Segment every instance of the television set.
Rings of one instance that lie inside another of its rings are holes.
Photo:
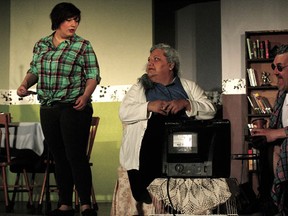
[[[182,119],[180,120],[167,121],[165,124],[165,140],[162,152],[162,175],[165,177],[200,177],[223,178],[229,178],[231,165],[231,130],[230,121],[225,119],[199,120]]]

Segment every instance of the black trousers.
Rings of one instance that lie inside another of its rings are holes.
[[[40,111],[40,116],[42,129],[52,155],[55,161],[55,168],[57,185],[59,189],[59,205],[63,204],[72,206],[73,192],[74,183],[78,192],[81,203],[81,205],[91,203],[90,199],[92,180],[91,170],[89,164],[86,154],[86,150],[88,142],[89,131],[93,112],[92,105],[88,104],[84,110],[78,111],[73,108],[73,104],[65,104],[57,103],[51,107],[41,106]]]
[[[165,131],[164,124],[167,117],[159,115],[153,115],[148,121],[146,130],[142,142],[140,153],[140,159],[139,164],[140,162],[139,170],[128,170],[128,175],[132,193],[136,201],[140,201],[143,196],[143,194],[148,193],[147,188],[152,181],[156,178],[161,177],[162,173],[162,151],[165,135]]]
[[[280,183],[281,190],[280,188],[281,192],[281,202],[280,206],[281,206],[280,208],[281,216],[288,216],[288,181],[287,181]]]

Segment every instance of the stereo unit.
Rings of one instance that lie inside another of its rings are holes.
[[[165,125],[166,140],[163,147],[162,154],[162,175],[165,177],[198,177],[229,178],[231,165],[231,130],[230,121],[225,119],[199,120],[192,120],[178,120],[166,122]]]

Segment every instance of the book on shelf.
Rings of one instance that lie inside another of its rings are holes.
[[[269,59],[270,55],[269,51],[269,47],[270,45],[269,40],[265,40],[265,58],[268,59]]]
[[[254,41],[252,42],[253,46],[253,56],[256,60],[258,58],[257,45],[256,41]]]
[[[253,163],[253,169],[254,171],[257,170],[257,160],[258,159],[254,158],[252,163]],[[252,152],[254,157],[257,156],[258,156],[259,153],[257,149],[253,148],[252,147]]]
[[[260,41],[260,59],[264,59],[264,42],[262,41]]]
[[[266,114],[266,110],[263,103],[262,104],[261,95],[260,97],[259,93],[254,93],[252,94],[260,110],[262,114]]]
[[[257,82],[255,74],[255,70],[252,68],[247,68],[248,77],[250,85],[251,86],[255,87],[256,85],[257,87]]]
[[[261,98],[261,100],[264,105],[266,112],[266,113],[271,114],[272,112],[272,108],[271,104],[267,98],[262,96],[260,96]]]
[[[258,156],[258,150],[254,148],[250,149],[248,149],[248,158],[252,157],[251,158],[251,159],[248,160],[248,169],[249,171],[253,171],[257,170],[257,160],[258,159],[254,158]]]
[[[268,40],[261,41],[258,39],[257,39],[253,41],[249,38],[246,38],[247,48],[248,55],[249,59],[265,59],[263,58],[269,59],[270,57],[270,41]]]
[[[253,59],[254,57],[253,58],[252,46],[250,38],[248,38],[246,39],[247,43],[247,48],[249,59]]]
[[[252,107],[254,115],[255,114],[271,114],[272,112],[272,107],[269,101],[266,97],[262,96],[258,93],[252,93],[252,94],[250,97],[248,94],[247,98],[249,102],[251,107]]]
[[[248,161],[248,169],[249,171],[253,170],[253,160],[251,159],[249,160]],[[248,154],[249,156],[252,155],[252,149],[248,149]]]
[[[257,114],[261,114],[262,112],[261,113],[260,109],[257,104],[254,98],[255,97],[250,97],[248,94],[247,98],[249,102],[251,107],[252,107],[253,111],[253,113]]]

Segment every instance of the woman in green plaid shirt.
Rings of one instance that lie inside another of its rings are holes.
[[[93,109],[91,103],[91,96],[100,80],[99,65],[95,54],[90,42],[82,38],[75,34],[81,18],[81,13],[79,9],[72,4],[63,2],[56,5],[52,10],[50,15],[53,33],[50,35],[39,40],[35,45],[33,51],[33,58],[30,64],[30,68],[16,93],[22,97],[26,96],[33,93],[27,89],[37,83],[37,92],[39,101],[41,105],[40,112],[40,116],[43,133],[48,144],[56,165],[56,179],[59,190],[59,208],[52,211],[49,215],[66,216],[74,215],[74,210],[72,207],[73,189],[74,184],[80,196],[82,216],[90,216],[98,215],[91,207],[90,194],[91,193],[92,177],[90,167],[86,155],[86,148]]]

